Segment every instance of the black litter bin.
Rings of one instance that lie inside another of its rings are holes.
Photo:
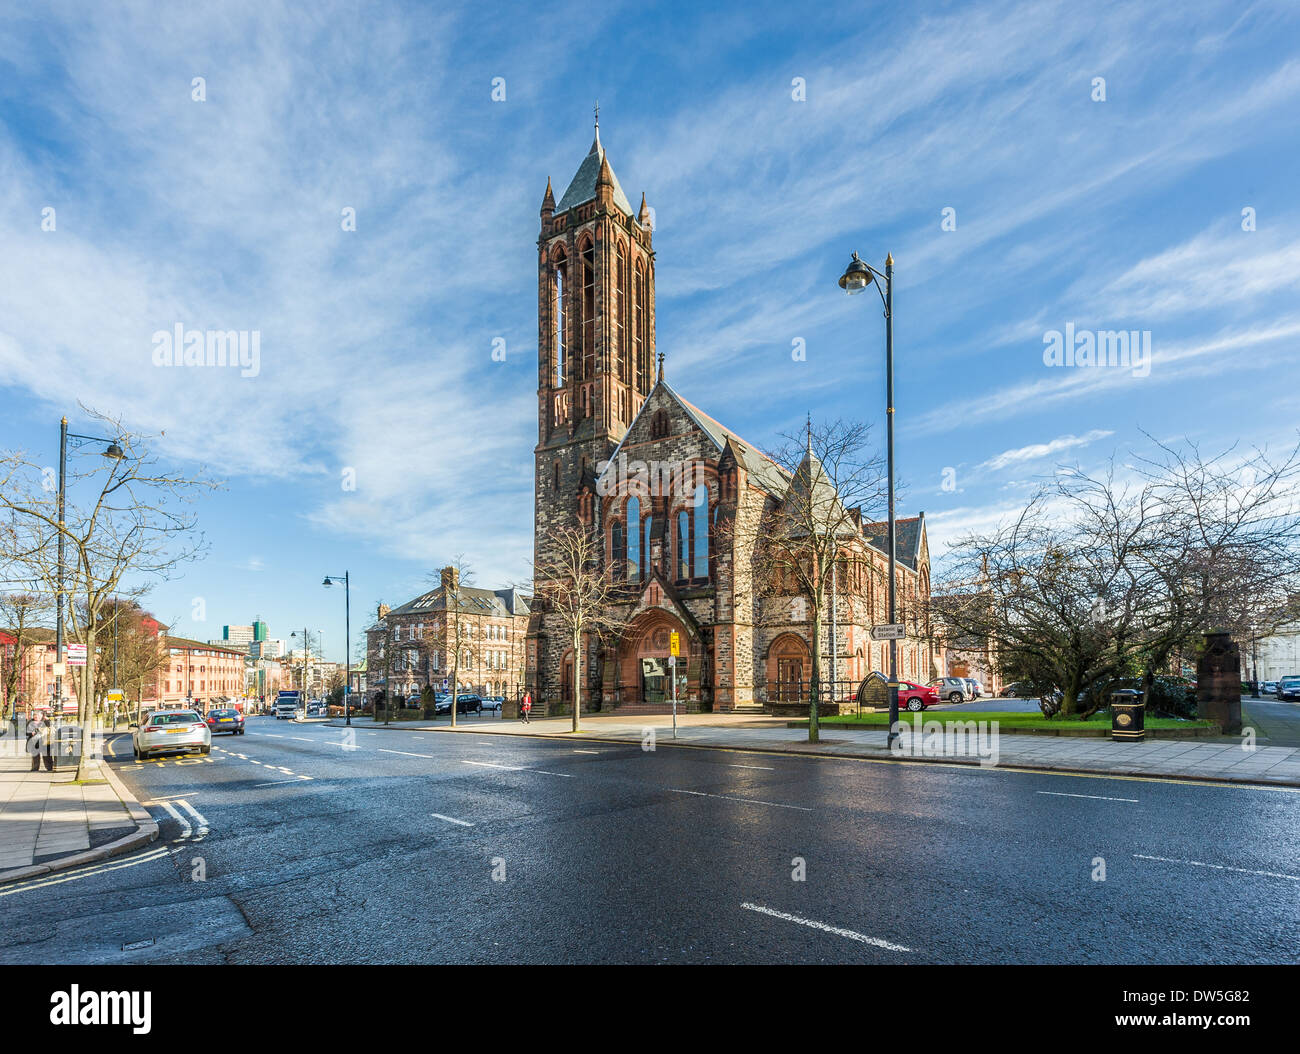
[[[1145,705],[1142,692],[1134,689],[1122,689],[1112,693],[1111,698],[1112,736],[1113,741],[1137,742],[1145,739],[1144,715]]]
[[[67,770],[76,768],[83,752],[82,729],[77,725],[62,725],[53,730],[51,753],[55,770]]]

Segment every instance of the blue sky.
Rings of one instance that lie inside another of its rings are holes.
[[[199,507],[211,554],[153,592],[148,606],[188,636],[219,637],[221,624],[266,619],[277,637],[306,624],[342,659],[342,593],[321,589],[322,574],[352,571],[354,638],[378,600],[409,600],[439,565],[462,553],[484,586],[525,578],[531,553],[538,210],[548,175],[560,194],[587,151],[598,97],[603,145],[630,199],[645,191],[656,216],[658,344],[672,385],[750,441],[766,445],[805,416],[883,419],[883,325],[877,300],[845,297],[835,285],[852,249],[877,266],[894,253],[899,469],[906,486],[902,512],[926,511],[936,558],[949,538],[996,523],[1062,462],[1094,466],[1153,437],[1287,447],[1300,417],[1300,207],[1300,10],[1292,3],[965,3],[708,5],[281,4],[262,0],[213,5],[57,3],[0,17],[0,448],[22,447],[53,465],[62,413],[79,429],[78,399],[158,434],[160,452],[178,467],[202,464],[228,484]],[[259,374],[153,366],[151,334],[175,326],[261,332]],[[1151,331],[1151,371],[1045,366],[1044,333],[1074,329]],[[342,209],[356,209],[356,231],[341,230]],[[205,78],[206,101],[192,100],[193,78]],[[506,362],[491,360],[494,339],[506,340]],[[207,622],[190,618],[200,596]]]

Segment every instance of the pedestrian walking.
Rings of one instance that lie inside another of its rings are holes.
[[[521,705],[521,709],[524,723],[530,723],[530,714],[532,707],[531,693],[526,692]]]

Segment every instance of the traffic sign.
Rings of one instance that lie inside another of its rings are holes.
[[[670,632],[670,656],[675,657],[680,656],[680,637],[677,631]]]
[[[70,643],[66,645],[66,661],[68,666],[83,667],[87,665],[86,644]]]
[[[876,641],[895,640],[900,640],[906,637],[904,624],[887,624],[875,626],[871,630],[871,638]]]
[[[677,656],[672,654],[669,658],[669,662],[668,664],[671,669],[675,669],[677,664]]]

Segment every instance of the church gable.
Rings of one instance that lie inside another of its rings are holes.
[[[721,450],[713,438],[676,394],[661,380],[651,392],[637,417],[597,478],[598,494],[614,493],[626,488],[626,483],[639,479],[651,493],[663,489],[655,482],[665,474],[681,476],[684,466],[697,467],[699,471],[713,475]]]

